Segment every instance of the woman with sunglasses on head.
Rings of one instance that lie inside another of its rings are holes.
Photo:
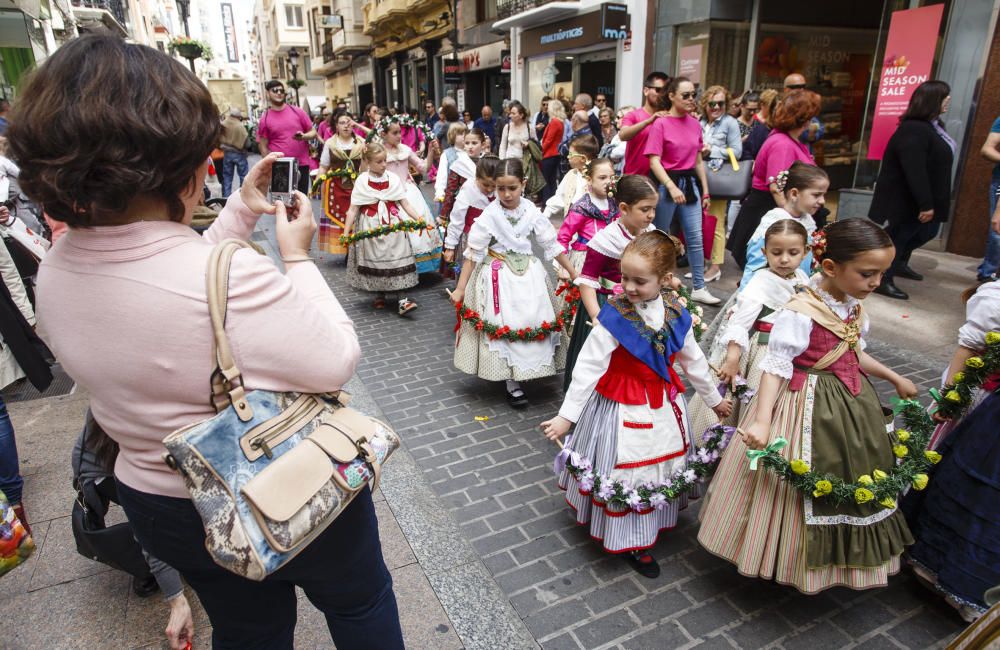
[[[612,161],[614,169],[616,175],[623,175],[627,145],[621,138],[620,130],[625,116],[636,109],[634,106],[626,106],[616,110],[612,121],[615,129],[613,137],[607,140],[599,155],[602,158],[607,158]]]
[[[675,215],[679,215],[691,265],[693,286],[692,299],[705,304],[713,305],[722,302],[705,288],[703,251],[702,212],[710,203],[705,166],[702,156],[703,144],[703,132],[700,122],[692,115],[696,108],[696,92],[693,83],[687,77],[676,77],[666,85],[667,115],[653,123],[643,152],[649,160],[652,176],[659,182],[660,204],[655,221],[658,229],[668,232]]]
[[[740,126],[737,119],[726,112],[730,102],[730,94],[724,86],[711,86],[703,94],[701,101],[702,114],[701,123],[703,134],[702,156],[710,172],[718,171],[725,161],[730,160],[730,150],[735,161],[742,158],[742,140]],[[710,205],[709,212],[717,218],[711,255],[711,265],[705,272],[705,282],[711,282],[721,278],[721,266],[725,259],[727,201],[719,199]]]

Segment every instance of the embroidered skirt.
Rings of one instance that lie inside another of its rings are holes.
[[[697,539],[707,550],[736,564],[741,574],[768,579],[793,586],[805,593],[816,593],[836,585],[860,589],[886,585],[888,576],[897,572],[904,547],[913,541],[901,512],[874,504],[846,504],[839,508],[831,502],[806,497],[768,470],[750,471],[746,454],[747,446],[735,436],[722,457],[700,514],[701,526]],[[772,419],[772,441],[781,435],[790,443],[781,451],[787,459],[803,459],[818,472],[829,472],[852,482],[877,468],[888,471],[895,463],[885,417],[874,389],[867,380],[862,382],[862,392],[855,398],[832,373],[811,372],[803,389],[791,392],[783,382]],[[756,398],[740,417],[745,424],[755,416]]]
[[[322,212],[319,219],[318,238],[317,244],[319,249],[327,253],[340,255],[347,254],[347,246],[340,243],[339,238],[343,235],[347,212],[350,206],[351,190],[353,183],[345,180],[341,177],[334,177],[324,182],[321,189],[321,196]]]
[[[351,245],[348,255],[347,280],[352,287],[370,292],[392,292],[407,289],[418,285],[418,280],[414,254],[407,232],[397,231],[387,235],[360,240]],[[382,224],[378,215],[368,216],[362,212],[357,218],[356,233],[378,228]],[[393,216],[390,221],[396,223],[401,218]]]

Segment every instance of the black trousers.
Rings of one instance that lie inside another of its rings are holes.
[[[937,235],[941,226],[940,222],[932,221],[924,224],[914,220],[911,221],[891,223],[885,230],[892,240],[896,250],[892,267],[883,275],[883,282],[892,281],[898,270],[909,263],[912,252],[933,240]]]
[[[311,186],[310,167],[307,165],[299,165],[299,178],[297,186],[297,190],[307,195],[308,196],[310,192]]]
[[[559,183],[559,170],[560,156],[551,156],[541,160],[541,171],[546,183],[545,187],[541,190],[541,199],[543,203],[554,195]]]
[[[135,490],[118,481],[119,500],[141,545],[149,552],[177,569],[197,594],[213,625],[213,649],[251,650],[292,649],[297,605],[296,586],[301,587],[312,604],[325,614],[333,641],[339,650],[400,650],[404,648],[391,577],[383,561],[376,518],[369,488],[365,488],[318,538],[286,565],[259,583],[242,577],[217,565],[206,550],[204,526],[191,500],[154,495]]]

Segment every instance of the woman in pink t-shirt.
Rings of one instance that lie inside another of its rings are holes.
[[[816,165],[807,145],[800,142],[799,137],[814,116],[818,114],[820,106],[820,96],[809,90],[794,90],[779,100],[773,119],[773,129],[758,153],[754,163],[751,193],[744,200],[726,245],[741,269],[745,266],[747,245],[765,213],[777,207],[784,207],[785,197],[774,182],[780,172],[789,169],[796,160],[812,165]]]
[[[660,200],[655,220],[656,227],[668,233],[675,214],[679,214],[686,242],[688,259],[691,265],[694,290],[691,298],[709,305],[722,302],[705,288],[702,222],[702,213],[710,201],[704,164],[701,156],[702,144],[702,130],[699,120],[691,114],[696,108],[694,84],[685,77],[676,77],[666,87],[667,100],[670,106],[666,116],[655,121],[651,127],[644,151],[649,160],[651,174],[659,183]]]

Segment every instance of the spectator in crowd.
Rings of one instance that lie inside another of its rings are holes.
[[[612,162],[614,169],[616,175],[622,176],[625,159],[627,144],[621,140],[619,128],[620,129],[625,116],[636,108],[632,106],[624,106],[616,111],[614,120],[615,128],[615,133],[611,140],[605,144],[598,157],[604,157],[609,158]]]
[[[362,137],[366,137],[369,132],[373,129],[380,120],[382,116],[382,112],[376,103],[368,103],[364,110],[361,122],[356,125],[355,130],[356,134]]]
[[[287,270],[283,273],[270,259],[245,249],[234,254],[229,279],[226,327],[245,388],[308,393],[337,392],[353,374],[361,353],[354,327],[309,255],[316,228],[311,201],[300,192],[291,211],[266,199],[274,153],[253,167],[239,193],[234,193],[203,238],[188,227],[206,174],[206,161],[221,128],[212,98],[202,81],[165,53],[109,35],[88,34],[67,42],[46,59],[28,79],[9,134],[12,153],[22,162],[22,186],[52,217],[70,224],[64,244],[49,250],[39,275],[38,317],[46,340],[67,372],[89,395],[93,417],[121,447],[115,469],[119,500],[142,547],[180,572],[207,611],[215,648],[292,648],[296,621],[296,585],[324,614],[336,647],[404,648],[391,578],[383,560],[371,492],[364,487],[330,525],[280,571],[256,582],[219,567],[207,550],[204,524],[180,475],[162,462],[163,440],[169,433],[216,415],[207,391],[215,356],[206,308],[205,271],[214,244],[225,238],[249,239],[261,213],[274,214],[278,249]],[[150,129],[145,117],[152,106],[157,108],[157,129]],[[55,119],[70,103],[74,106],[72,119]],[[107,162],[100,168],[88,163],[96,157]],[[124,154],[114,142],[133,144]]]
[[[515,100],[508,105],[509,121],[503,128],[499,146],[499,156],[500,160],[511,159],[522,160],[524,149],[531,138],[531,134],[527,119],[527,109],[519,102]]]
[[[248,132],[244,125],[242,112],[236,108],[232,108],[227,117],[223,122],[220,143],[220,148],[224,151],[222,181],[222,195],[224,199],[231,194],[234,177],[234,173],[238,173],[241,186],[243,183],[249,170],[246,147]]]
[[[994,163],[989,191],[988,204],[990,208],[989,214],[991,218],[997,211],[998,195],[1000,191],[1000,116],[993,123],[989,134],[981,149],[981,155],[987,160]],[[989,237],[984,259],[977,271],[977,280],[984,281],[997,274],[1000,269],[1000,234],[989,228]]]
[[[610,108],[607,103],[607,98],[605,94],[600,92],[595,94],[594,99],[594,106],[589,112],[591,114],[600,118],[600,111],[606,108]]]
[[[433,129],[439,119],[438,112],[433,101],[427,98],[424,103],[424,122],[427,127]]]
[[[744,201],[728,239],[727,247],[742,270],[745,266],[747,244],[758,226],[763,215],[776,207],[784,207],[786,198],[776,182],[779,173],[788,169],[796,159],[815,166],[813,156],[800,137],[820,108],[820,96],[809,90],[794,90],[781,97],[771,120],[774,129],[757,154],[753,169],[751,192]]]
[[[611,143],[611,142],[617,134],[617,130],[615,122],[615,115],[613,109],[609,107],[605,107],[600,110],[598,116],[600,126],[601,134],[603,141],[606,145]]]
[[[666,116],[664,99],[669,76],[662,72],[654,71],[645,77],[643,89],[643,106],[627,113],[622,120],[619,130],[619,138],[626,143],[624,173],[641,175],[645,176],[649,174],[649,161],[644,152],[651,126],[657,118]]]
[[[274,79],[266,82],[265,87],[270,105],[259,121],[257,135],[261,155],[265,157],[272,151],[280,152],[284,156],[298,159],[299,174],[298,191],[308,194],[310,187],[310,171],[319,165],[310,155],[308,142],[317,135],[307,114],[299,107],[286,103],[286,91],[281,81]]]
[[[739,104],[740,108],[740,113],[737,119],[740,130],[741,142],[746,143],[749,137],[755,122],[755,118],[760,109],[761,102],[759,94],[751,90],[746,92],[741,99]],[[743,151],[743,159],[749,159],[745,151]]]
[[[549,121],[549,117],[548,108],[551,98],[546,95],[541,100],[539,111],[532,116],[530,125],[534,139],[541,141],[543,135]]]
[[[8,125],[8,120],[7,116],[10,109],[10,102],[5,99],[0,99],[0,136],[5,136]]]
[[[572,114],[570,125],[571,127],[571,134],[569,139],[582,135],[591,134],[597,136],[591,128],[588,114],[582,110],[578,110]]]
[[[725,87],[716,85],[705,89],[701,99],[701,123],[703,134],[702,157],[705,161],[708,173],[718,171],[722,165],[730,160],[729,150],[738,161],[742,154],[742,140],[740,134],[739,121],[725,111],[730,103],[730,95]],[[717,281],[721,276],[721,266],[725,259],[726,226],[728,201],[723,199],[713,200],[708,211],[717,218],[713,244],[711,248],[711,265],[705,272],[705,282]]]
[[[493,109],[488,105],[484,105],[481,110],[481,117],[475,120],[474,124],[474,128],[478,128],[484,133],[491,143],[491,148],[496,149],[497,137],[497,120],[493,113]]]
[[[754,117],[752,126],[743,148],[743,158],[748,159],[755,159],[762,146],[772,130],[772,124],[771,119],[778,104],[779,94],[775,89],[768,89],[761,92],[759,98],[759,111]]]
[[[825,130],[824,126],[817,116],[812,117],[807,128],[800,137],[802,138],[802,142],[808,145],[811,153],[812,149],[812,145],[823,137]],[[806,80],[804,76],[798,73],[792,73],[785,78],[784,83],[784,92],[786,94],[795,90],[802,90],[807,88]]]
[[[330,123],[333,113],[331,109],[327,107],[322,110],[321,116],[321,120],[317,125],[317,138],[324,144],[335,131],[335,124]]]
[[[886,145],[868,217],[879,224],[888,221],[887,231],[895,247],[895,256],[892,266],[884,274],[876,293],[895,299],[907,300],[909,296],[893,284],[896,277],[920,281],[924,277],[909,266],[912,252],[936,237],[943,222],[947,221],[950,210],[952,165],[957,144],[944,128],[941,116],[947,112],[950,102],[950,87],[944,81],[932,80],[923,83],[915,89],[897,128]]]
[[[739,118],[742,111],[741,107],[742,105],[742,96],[733,96],[729,98],[727,113],[734,118]]]
[[[564,139],[565,133],[565,123],[566,115],[564,105],[559,100],[553,100],[548,103],[548,114],[549,120],[542,138],[543,161],[541,166],[546,185],[541,194],[541,198],[543,202],[547,201],[555,192],[559,182],[560,158],[561,160],[560,146]]]
[[[462,112],[462,119],[467,129],[474,128],[475,122],[470,111],[467,110]]]
[[[574,115],[578,112],[584,112],[591,133],[597,138],[599,147],[603,147],[603,141],[600,132],[600,124],[597,115],[591,112],[594,107],[593,99],[588,93],[579,93],[576,97],[572,106]],[[576,136],[581,133],[575,133]]]
[[[452,124],[461,122],[461,118],[455,100],[450,97],[446,97],[442,100],[441,111],[442,118],[435,124],[433,131],[439,141],[444,141],[447,137],[448,130]]]

